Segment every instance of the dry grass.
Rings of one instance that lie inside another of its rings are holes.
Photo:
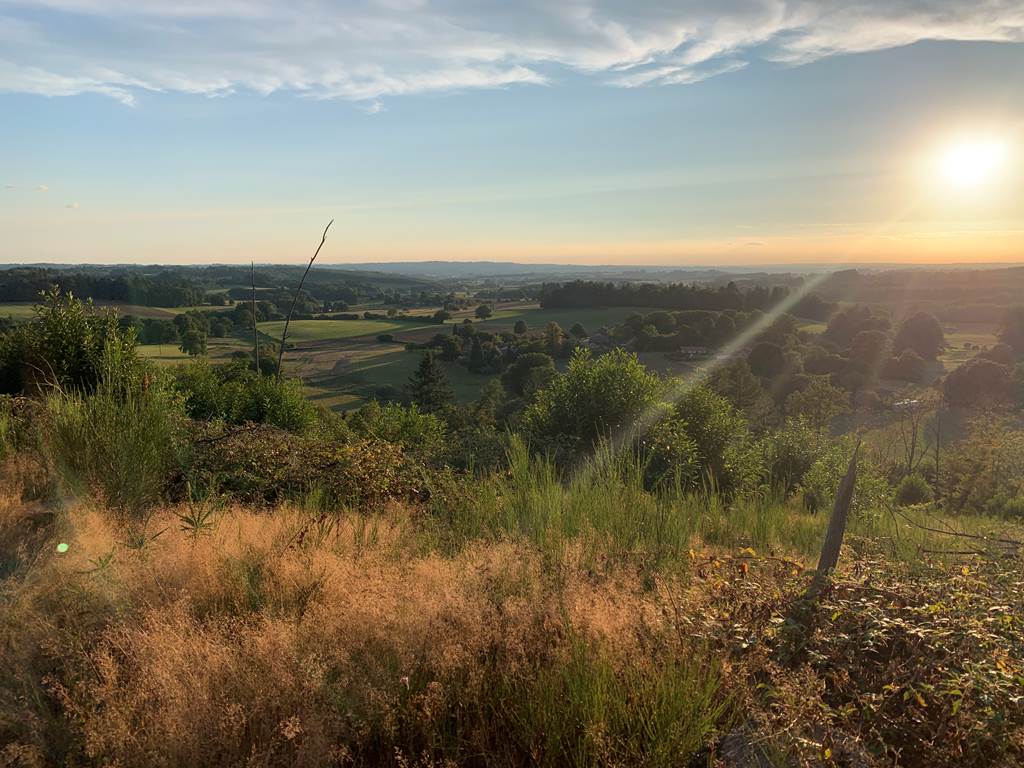
[[[1019,713],[1021,596],[1018,559],[910,556],[933,540],[922,531],[893,528],[896,518],[854,521],[837,585],[815,605],[799,604],[806,585],[800,554],[819,540],[823,521],[777,503],[697,504],[698,500],[648,499],[612,485],[554,487],[535,471],[476,500],[478,508],[451,507],[448,519],[393,503],[373,514],[334,509],[318,494],[275,510],[205,504],[155,510],[141,539],[105,507],[67,501],[54,512],[33,500],[47,473],[27,455],[13,454],[0,470],[0,766],[109,765],[661,766],[711,763],[731,750],[736,764],[750,764],[756,748],[793,765],[841,764],[848,765],[924,765],[909,752],[944,755],[939,764],[1006,765],[1024,753],[1024,721]]]
[[[141,549],[127,547],[99,510],[75,506],[55,528],[69,550],[58,555],[54,539],[45,541],[45,555],[5,583],[0,619],[3,647],[0,740],[9,744],[0,754],[12,764],[194,765],[457,764],[477,765],[634,763],[667,764],[704,746],[728,712],[717,669],[700,661],[674,628],[661,598],[627,573],[592,580],[569,556],[554,573],[532,549],[510,543],[470,546],[452,559],[425,552],[411,557],[412,521],[401,509],[373,518],[341,515],[333,526],[310,527],[309,514],[295,507],[270,516],[233,508],[223,513],[210,533],[196,535],[182,530],[173,509],[155,514],[149,531],[160,534]],[[683,585],[665,586],[682,596]]]

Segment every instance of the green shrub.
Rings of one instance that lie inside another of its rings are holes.
[[[296,433],[306,433],[317,421],[317,408],[304,397],[298,380],[284,380],[278,383],[274,377],[258,374],[241,363],[213,366],[201,359],[174,370],[174,385],[184,398],[186,411],[190,418],[198,420],[221,420],[230,424],[241,424],[251,422],[270,424]]]
[[[768,435],[761,442],[768,482],[772,488],[778,488],[787,494],[793,492],[800,484],[804,476],[828,445],[828,439],[822,432],[815,430],[804,417],[790,418],[782,427]]]
[[[46,457],[67,490],[77,494],[96,494],[124,518],[137,519],[161,498],[178,458],[181,408],[173,394],[159,382],[153,383],[124,376],[118,348],[107,347],[106,363],[93,392],[57,389],[47,399],[42,445]]]
[[[591,450],[599,440],[631,426],[640,414],[655,403],[662,386],[658,376],[645,368],[634,355],[618,349],[595,359],[584,349],[575,352],[564,375],[557,376],[537,394],[536,400],[525,410],[522,419],[523,432],[531,441],[541,445],[555,443],[571,445],[577,451]]]
[[[724,398],[704,386],[687,387],[673,405],[674,417],[685,424],[687,433],[695,443],[703,475],[711,480],[717,489],[728,497],[754,489],[764,475],[764,465],[760,447],[751,437],[744,417]]]
[[[932,499],[933,493],[932,489],[924,477],[916,473],[905,476],[898,485],[895,496],[896,502],[901,505],[910,505],[926,503]]]
[[[116,350],[117,364],[123,368],[117,375],[130,378],[141,376],[145,367],[134,352],[135,338],[134,329],[122,329],[113,310],[98,311],[88,302],[83,302],[55,288],[44,295],[42,303],[34,308],[35,315],[31,321],[0,337],[0,392],[12,394],[33,393],[51,386],[80,391],[90,391],[96,387],[109,361],[106,354],[107,349]]]
[[[414,404],[407,407],[395,403],[381,404],[371,401],[353,415],[349,422],[351,429],[361,436],[400,445],[408,452],[426,461],[434,461],[446,450],[446,429],[444,420],[433,414],[423,412]]]
[[[644,463],[645,485],[649,488],[671,485],[686,488],[695,486],[701,479],[701,464],[697,445],[687,430],[687,424],[681,420],[668,418],[660,421],[650,428],[637,445]]]
[[[1017,497],[1008,500],[1004,504],[1002,512],[1004,517],[1020,520],[1024,520],[1024,497]]]
[[[846,442],[831,445],[806,473],[800,485],[803,495],[804,506],[811,512],[828,511],[831,507],[839,484],[847,469],[853,447]],[[852,505],[852,514],[864,518],[877,516],[885,504],[891,497],[891,488],[878,468],[862,452],[858,465],[858,469]]]

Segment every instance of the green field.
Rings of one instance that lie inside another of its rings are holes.
[[[476,321],[478,327],[491,331],[511,330],[517,321],[524,320],[530,330],[540,330],[550,322],[554,321],[567,331],[574,323],[580,323],[590,334],[603,326],[611,327],[620,323],[634,313],[648,313],[656,310],[650,308],[634,307],[593,308],[581,309],[543,309],[535,305],[526,305],[517,307],[499,307],[492,318],[485,321]]]
[[[168,365],[187,361],[190,357],[181,351],[177,345],[168,343],[159,345],[139,345],[137,349],[140,355],[146,359],[154,362],[159,365]]]
[[[404,329],[409,330],[423,328],[420,324],[381,320],[297,320],[290,323],[288,333],[288,343],[297,343],[347,339],[357,337],[396,332]],[[269,321],[258,324],[259,331],[272,339],[279,340],[284,327],[284,321]]]
[[[392,333],[399,342],[425,342],[437,333],[450,333],[452,325],[471,318],[477,328],[492,332],[511,331],[516,321],[524,320],[532,332],[540,331],[552,320],[567,330],[578,321],[591,333],[603,326],[611,327],[635,312],[650,312],[650,309],[629,307],[602,309],[541,309],[535,304],[514,303],[494,306],[495,316],[485,321],[475,320],[475,307],[453,313],[452,319],[442,326],[429,321],[435,308],[414,310],[423,316],[423,323],[384,319],[364,320],[294,320],[289,327],[289,347],[283,362],[289,374],[303,378],[311,400],[326,407],[341,409],[356,407],[374,396],[381,387],[403,388],[424,354],[419,350],[405,350],[402,344],[379,343],[376,336],[385,333]],[[473,401],[493,376],[474,374],[456,362],[441,362],[460,402]],[[283,330],[283,320],[259,323],[260,333],[268,340],[278,340]]]
[[[997,343],[994,325],[986,323],[958,323],[954,325],[950,324],[945,327],[946,341],[946,348],[939,358],[947,370],[951,370],[977,355],[980,348],[990,347]],[[971,348],[964,347],[970,343]]]
[[[799,329],[808,333],[819,334],[823,333],[827,327],[827,323],[807,320],[809,321],[801,321],[799,324]]]
[[[192,310],[209,311],[222,310],[226,307],[218,307],[210,305],[167,308],[145,306],[101,300],[93,302],[95,306],[103,308],[110,307],[115,307],[120,315],[132,315],[139,318],[160,319],[170,320],[179,314]],[[11,316],[18,319],[26,319],[32,316],[32,309],[36,302],[5,302],[0,304],[0,317]]]
[[[17,303],[0,303],[0,317],[12,317],[16,319],[26,319],[31,317],[33,313],[32,310],[34,303],[26,302],[19,302]]]
[[[233,352],[251,350],[251,344],[250,340],[235,337],[219,338],[209,337],[207,341],[207,358],[214,363],[227,362]],[[142,357],[152,361],[158,365],[172,365],[184,363],[191,359],[188,355],[182,352],[176,344],[170,343],[159,345],[138,345],[137,349]]]
[[[372,344],[357,350],[349,350],[340,355],[335,367],[329,375],[308,380],[307,389],[312,400],[328,407],[355,407],[374,396],[379,388],[389,386],[401,391],[424,356],[422,351],[408,351],[397,345]],[[480,391],[494,376],[471,373],[459,363],[439,361],[447,375],[459,402],[469,402],[479,397]]]

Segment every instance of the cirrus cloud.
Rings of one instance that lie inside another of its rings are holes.
[[[839,0],[566,0],[554,3],[542,0],[203,0],[0,0],[0,91],[60,96],[96,92],[132,106],[141,92],[175,92],[221,97],[243,89],[265,94],[282,91],[320,99],[344,99],[364,103],[365,112],[380,112],[382,98],[411,94],[550,83],[565,71],[579,73],[618,87],[688,84],[741,69],[754,58],[796,65],[839,54],[871,51],[929,40],[1024,42],[1024,4],[1014,0],[870,0],[853,4]]]

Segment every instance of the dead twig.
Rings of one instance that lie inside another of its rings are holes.
[[[252,292],[251,307],[253,327],[254,345],[254,353],[255,369],[258,375],[261,371],[260,366],[259,343],[258,339],[256,298],[255,271],[254,260],[251,264],[251,282]]]
[[[327,233],[334,220],[332,219],[325,228],[320,243],[312,257],[301,279],[293,298],[289,312],[286,319],[282,334],[276,374],[276,380],[279,385],[282,374],[283,357],[286,341],[288,329],[298,298],[305,280],[326,240]]]

